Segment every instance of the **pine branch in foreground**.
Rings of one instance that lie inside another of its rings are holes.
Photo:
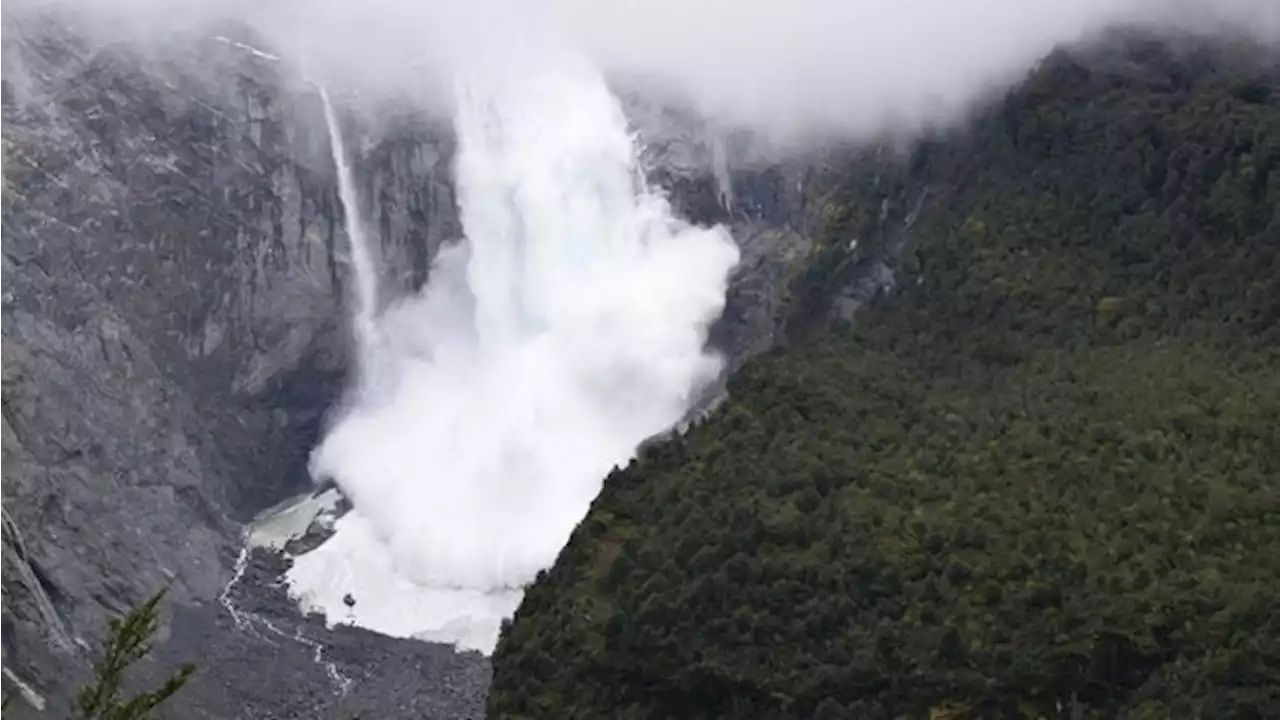
[[[121,698],[127,668],[148,655],[152,649],[152,640],[159,627],[158,606],[166,591],[162,590],[124,616],[110,621],[110,632],[105,644],[102,658],[94,665],[94,679],[77,693],[76,708],[81,720],[139,720],[149,717],[151,712],[179,691],[195,672],[195,666],[189,663],[183,665],[154,690],[143,692],[126,701]]]

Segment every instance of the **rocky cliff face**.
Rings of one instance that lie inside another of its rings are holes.
[[[280,73],[278,62],[233,42],[208,37],[177,60],[151,61],[119,47],[93,46],[57,26],[7,16],[4,39],[3,455],[4,469],[4,667],[43,696],[63,693],[85,667],[107,619],[165,585],[178,608],[164,655],[180,661],[182,647],[254,654],[223,636],[237,632],[218,604],[239,548],[240,522],[308,484],[304,461],[342,384],[347,348],[342,299],[347,271],[347,246],[319,98]],[[671,191],[677,208],[697,222],[729,222],[744,250],[726,314],[712,334],[733,366],[774,342],[791,265],[808,253],[814,218],[804,169],[729,169],[719,140],[696,125],[630,109],[649,145],[654,178]],[[404,291],[422,284],[439,243],[461,235],[449,173],[452,145],[445,130],[412,118],[371,132],[347,123],[368,228],[379,237],[387,287]],[[214,663],[197,694],[209,702],[200,717],[235,717],[211,698],[258,681]],[[487,681],[472,670],[460,670],[472,695]],[[368,633],[337,644],[368,647]],[[439,716],[467,716],[456,705]],[[295,661],[310,664],[309,649]]]
[[[105,619],[167,583],[178,603],[210,604],[227,581],[239,521],[306,484],[305,457],[341,384],[345,351],[341,298],[346,270],[341,215],[317,98],[286,92],[270,61],[212,39],[198,51],[202,68],[157,65],[120,49],[93,47],[58,29],[6,22],[4,95],[3,416],[5,539],[5,667],[23,667],[28,683],[56,691],[64,664],[93,643]],[[381,237],[387,267],[406,268],[405,284],[423,278],[429,253],[457,229],[448,177],[449,147],[419,127],[367,139],[359,165],[368,223]]]

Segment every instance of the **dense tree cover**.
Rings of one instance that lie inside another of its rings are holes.
[[[861,313],[852,327],[806,335],[806,342],[749,363],[730,385],[731,398],[713,418],[613,474],[556,564],[534,584],[496,651],[490,716],[544,718],[1267,717],[1280,705],[1280,229],[1280,73],[1204,52],[1175,53],[1157,44],[1137,43],[1114,65],[1092,68],[1063,56],[1053,58],[963,137],[940,138],[917,151],[896,179],[852,177],[830,216],[827,243],[797,292],[798,306],[811,315],[857,262],[837,239],[873,229],[881,198],[928,186],[930,203],[911,230],[893,299]]]

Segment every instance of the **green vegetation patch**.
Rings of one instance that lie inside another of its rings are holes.
[[[859,314],[851,329],[812,332],[801,346],[755,359],[730,382],[731,399],[712,419],[615,472],[554,567],[534,584],[496,651],[490,716],[545,718],[869,718],[1268,717],[1280,704],[1280,275],[1280,72],[1138,42],[1114,73],[1052,57],[1011,97],[964,135],[927,142],[893,179],[853,176],[836,197],[816,261],[799,280],[799,310],[810,314],[846,280],[838,236],[866,231],[885,194],[928,186],[931,199],[909,236],[894,299]]]

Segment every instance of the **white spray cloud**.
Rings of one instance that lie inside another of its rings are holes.
[[[487,610],[550,564],[594,498],[608,469],[629,460],[639,442],[679,422],[700,388],[718,373],[720,361],[705,350],[707,327],[723,309],[728,274],[738,259],[737,248],[723,228],[697,228],[674,218],[665,197],[646,188],[623,111],[596,68],[563,40],[524,25],[523,32],[547,34],[516,49],[476,46],[476,61],[456,76],[457,185],[467,241],[442,253],[423,292],[392,307],[362,345],[358,394],[312,456],[315,476],[335,479],[356,507],[329,544],[297,562],[294,588],[309,602],[331,609],[358,575],[358,606],[371,586],[401,592],[397,603],[364,613],[360,621],[388,632],[404,633],[404,602],[416,603],[411,612],[428,612],[408,633],[490,646],[500,617]],[[392,573],[368,574],[372,561],[390,556]],[[442,598],[454,599],[465,596],[458,607],[442,607]]]
[[[634,149],[618,105],[598,78],[577,70],[560,74],[526,71],[491,86],[467,85],[456,125],[461,147],[457,179],[468,243],[442,256],[424,293],[393,308],[378,333],[376,395],[361,398],[320,447],[315,459],[316,473],[336,477],[360,511],[385,532],[415,577],[435,583],[485,587],[521,584],[554,557],[612,465],[626,461],[638,442],[680,420],[698,383],[712,378],[718,364],[703,352],[706,325],[722,310],[727,273],[736,261],[736,248],[723,230],[692,228],[672,218],[665,199],[644,189],[636,174]]]

